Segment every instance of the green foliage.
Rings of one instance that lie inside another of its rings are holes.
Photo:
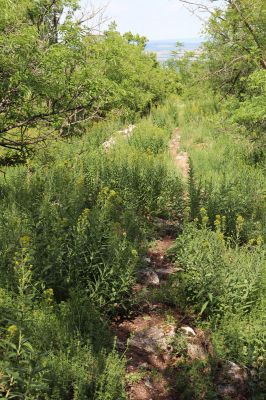
[[[146,121],[138,125],[138,126],[134,132],[134,134],[130,139],[129,143],[138,149],[142,149],[149,153],[157,154],[166,150],[169,140],[171,131],[167,133],[164,132],[162,128],[157,127],[152,124],[152,122]]]
[[[191,218],[200,218],[200,208],[204,206],[208,215],[210,224],[214,229],[216,216],[220,215],[225,217],[225,231],[228,236],[236,237],[236,224],[237,218],[240,214],[245,221],[243,230],[241,234],[241,240],[246,241],[265,236],[265,202],[264,198],[265,188],[265,180],[263,168],[255,168],[251,158],[254,158],[255,147],[247,138],[243,137],[242,132],[238,127],[230,121],[226,120],[223,113],[216,114],[211,106],[211,98],[195,101],[187,101],[187,105],[183,110],[183,141],[182,145],[190,156],[190,175],[189,180],[190,202],[190,210]]]
[[[238,96],[245,91],[246,81],[250,74],[256,70],[262,68],[265,70],[266,66],[265,61],[265,15],[266,9],[264,0],[256,0],[251,3],[246,0],[238,0],[227,3],[226,7],[218,7],[212,14],[206,28],[207,34],[210,39],[205,45],[208,59],[208,70],[211,85],[217,89],[223,91],[226,95],[236,93]]]
[[[210,372],[210,368],[202,361],[194,361],[193,363],[180,365],[178,373],[176,385],[177,389],[180,394],[180,400],[217,400],[217,395],[215,389],[214,383]]]
[[[224,239],[223,234],[217,222],[216,233],[207,228],[203,223],[200,230],[194,223],[187,225],[182,235],[178,237],[174,246],[169,253],[184,270],[176,279],[179,290],[177,299],[182,298],[187,308],[191,308],[198,314],[198,318],[204,321],[204,328],[208,327],[212,332],[212,340],[218,359],[229,359],[253,369],[253,377],[250,384],[255,397],[265,392],[265,349],[266,341],[264,328],[265,324],[265,301],[266,287],[265,264],[265,249],[260,246],[237,246],[232,248]],[[211,388],[206,388],[208,395],[212,393]],[[190,389],[187,385],[183,393]],[[187,370],[185,375],[190,376]]]
[[[98,400],[126,400],[127,396],[126,395],[124,381],[121,377],[125,374],[125,360],[120,358],[117,354],[115,350],[112,351],[107,358],[105,370],[103,372],[99,380],[95,399]]]
[[[249,131],[249,133],[255,140],[258,134],[259,135],[263,133],[266,123],[266,113],[265,109],[266,95],[266,70],[260,70],[253,72],[249,77],[247,81],[247,87],[246,92],[240,104],[238,109],[236,109],[232,117],[235,121],[245,126]]]
[[[169,93],[176,92],[179,86],[178,75],[172,71],[170,75],[154,58],[143,51],[146,39],[129,33],[122,36],[116,30],[111,28],[102,35],[94,35],[88,23],[82,24],[76,13],[79,3],[75,0],[55,0],[51,5],[49,0],[37,1],[23,0],[19,2],[3,0],[1,4],[0,31],[0,44],[1,48],[0,63],[1,67],[0,100],[0,146],[21,152],[21,158],[24,162],[32,146],[52,138],[64,137],[75,134],[82,134],[85,130],[85,122],[98,120],[108,115],[121,117],[125,119],[134,119],[136,115],[148,113],[152,106],[166,98]],[[93,10],[89,18],[94,25]],[[12,160],[13,153],[7,159]]]
[[[169,129],[163,129],[152,123],[153,117],[140,122],[130,141],[119,137],[120,122],[112,118],[87,128],[86,135],[66,141],[53,142],[44,149],[40,149],[26,164],[6,169],[0,183],[1,199],[0,252],[1,256],[0,275],[1,279],[0,298],[0,328],[2,343],[0,350],[0,392],[2,396],[32,399],[108,399],[112,400],[125,399],[125,359],[118,355],[113,345],[113,338],[107,324],[108,318],[131,312],[133,300],[131,296],[136,274],[148,240],[153,236],[153,218],[159,216],[176,217],[177,211],[182,212],[183,204],[183,189],[180,179],[167,161],[167,143],[175,123],[168,105],[159,111],[169,122]],[[106,152],[102,144],[112,136],[118,138],[115,146]]]
[[[200,230],[193,224],[186,227],[183,234],[176,241],[176,249],[171,251],[176,253],[176,259],[184,269],[184,273],[182,273],[182,286],[188,303],[195,304],[197,311],[206,316],[211,315],[219,320],[224,314],[229,313],[233,314],[238,313],[242,315],[250,312],[253,307],[258,303],[265,290],[264,261],[265,254],[260,246],[254,247],[251,252],[250,247],[231,249],[224,240],[221,231],[213,232],[203,226]]]

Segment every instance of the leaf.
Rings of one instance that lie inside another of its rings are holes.
[[[203,305],[199,314],[200,315],[202,315],[207,307],[209,303],[209,301],[206,301]]]

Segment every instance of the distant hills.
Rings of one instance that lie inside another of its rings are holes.
[[[183,50],[180,55],[180,56],[186,51],[194,51],[198,49],[203,42],[203,40],[198,38],[189,38],[187,39],[179,39],[157,40],[150,40],[147,45],[146,47],[146,51],[149,52],[153,52],[157,54],[158,61],[163,62],[172,57],[172,52],[177,49],[176,48],[176,43],[180,41],[183,45]]]

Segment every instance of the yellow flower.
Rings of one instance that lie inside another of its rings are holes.
[[[25,246],[29,245],[30,241],[31,240],[29,236],[25,235],[20,238],[20,242],[21,246],[25,247]]]
[[[54,292],[52,288],[48,288],[50,289],[46,289],[44,293],[48,296],[51,297],[54,295]]]
[[[205,208],[203,206],[200,210],[200,214],[203,216],[207,214],[207,212]]]
[[[243,225],[244,221],[244,218],[240,215],[238,215],[237,218],[236,223],[237,221],[237,225]]]
[[[132,257],[137,257],[138,255],[138,253],[136,249],[132,249],[131,254],[134,256]]]
[[[245,221],[243,217],[240,215],[238,215],[236,221],[236,229],[238,237],[239,237],[239,236],[243,230],[244,222]]]
[[[216,215],[216,217],[214,223],[215,229],[218,234],[221,230],[222,226],[221,220],[222,222],[221,217],[220,215]]]
[[[54,296],[54,292],[52,288],[49,288],[44,291],[44,296],[47,303],[52,303],[53,301]]]
[[[18,327],[17,326],[13,324],[14,325],[10,325],[7,329],[8,334],[11,336],[15,336],[18,331]]]
[[[113,190],[111,190],[109,194],[110,199],[111,198],[116,197],[117,193]]]
[[[259,236],[256,241],[258,246],[259,246],[263,243],[263,239],[262,236]]]
[[[202,222],[205,226],[209,221],[209,219],[207,215],[202,218]]]
[[[256,240],[252,238],[252,239],[249,240],[248,243],[251,247],[252,246],[255,244]]]

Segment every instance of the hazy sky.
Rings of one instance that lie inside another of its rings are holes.
[[[150,39],[174,39],[195,38],[199,37],[202,26],[202,22],[195,16],[190,13],[184,6],[180,4],[178,0],[81,0],[82,5],[94,4],[95,7],[107,4],[106,14],[111,20],[115,20],[118,25],[118,30],[123,33],[127,31],[131,31],[146,36]]]

